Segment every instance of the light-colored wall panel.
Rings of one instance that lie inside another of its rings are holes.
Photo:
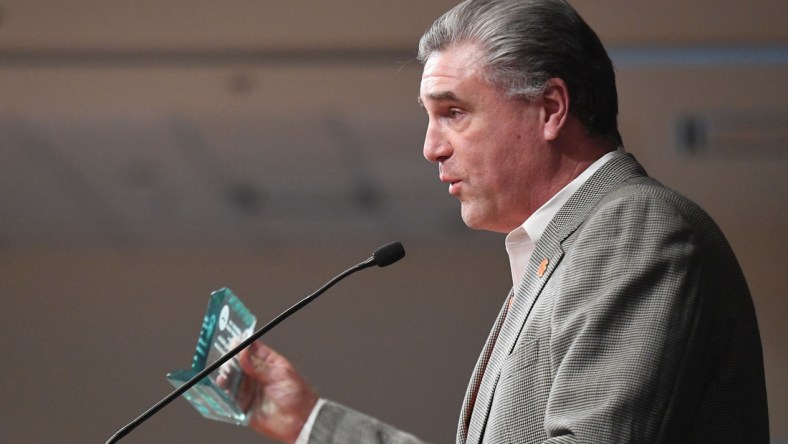
[[[110,49],[201,48],[342,48],[389,47],[410,48],[433,19],[458,2],[450,0],[429,1],[335,0],[324,2],[309,0],[274,1],[236,0],[218,3],[209,1],[138,1],[131,3],[82,0],[65,3],[42,0],[10,0],[3,3],[0,27],[0,48]],[[788,43],[788,3],[781,0],[738,1],[734,0],[655,1],[637,0],[577,0],[572,2],[608,44],[626,44],[671,45],[675,44]]]

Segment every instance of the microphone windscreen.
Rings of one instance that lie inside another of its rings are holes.
[[[379,267],[385,267],[398,261],[405,256],[405,252],[404,248],[400,242],[394,242],[378,248],[373,254],[373,257],[376,265]]]

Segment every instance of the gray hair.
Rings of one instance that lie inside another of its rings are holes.
[[[551,78],[561,78],[568,86],[570,97],[570,113],[583,123],[591,135],[605,137],[617,146],[623,145],[617,126],[618,103],[613,66],[599,38],[572,7],[565,0],[467,0],[453,8],[435,21],[422,37],[419,44],[418,58],[423,63],[433,54],[454,45],[466,43],[475,44],[483,52],[479,62],[487,82],[500,88],[510,97],[532,100],[543,93],[547,81]]]

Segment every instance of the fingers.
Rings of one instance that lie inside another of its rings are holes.
[[[249,411],[254,401],[258,385],[254,379],[247,377],[242,377],[236,395],[236,402],[243,411]]]

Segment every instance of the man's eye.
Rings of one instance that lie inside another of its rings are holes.
[[[454,118],[460,117],[463,113],[461,110],[455,108],[451,108],[448,112],[449,117]]]

